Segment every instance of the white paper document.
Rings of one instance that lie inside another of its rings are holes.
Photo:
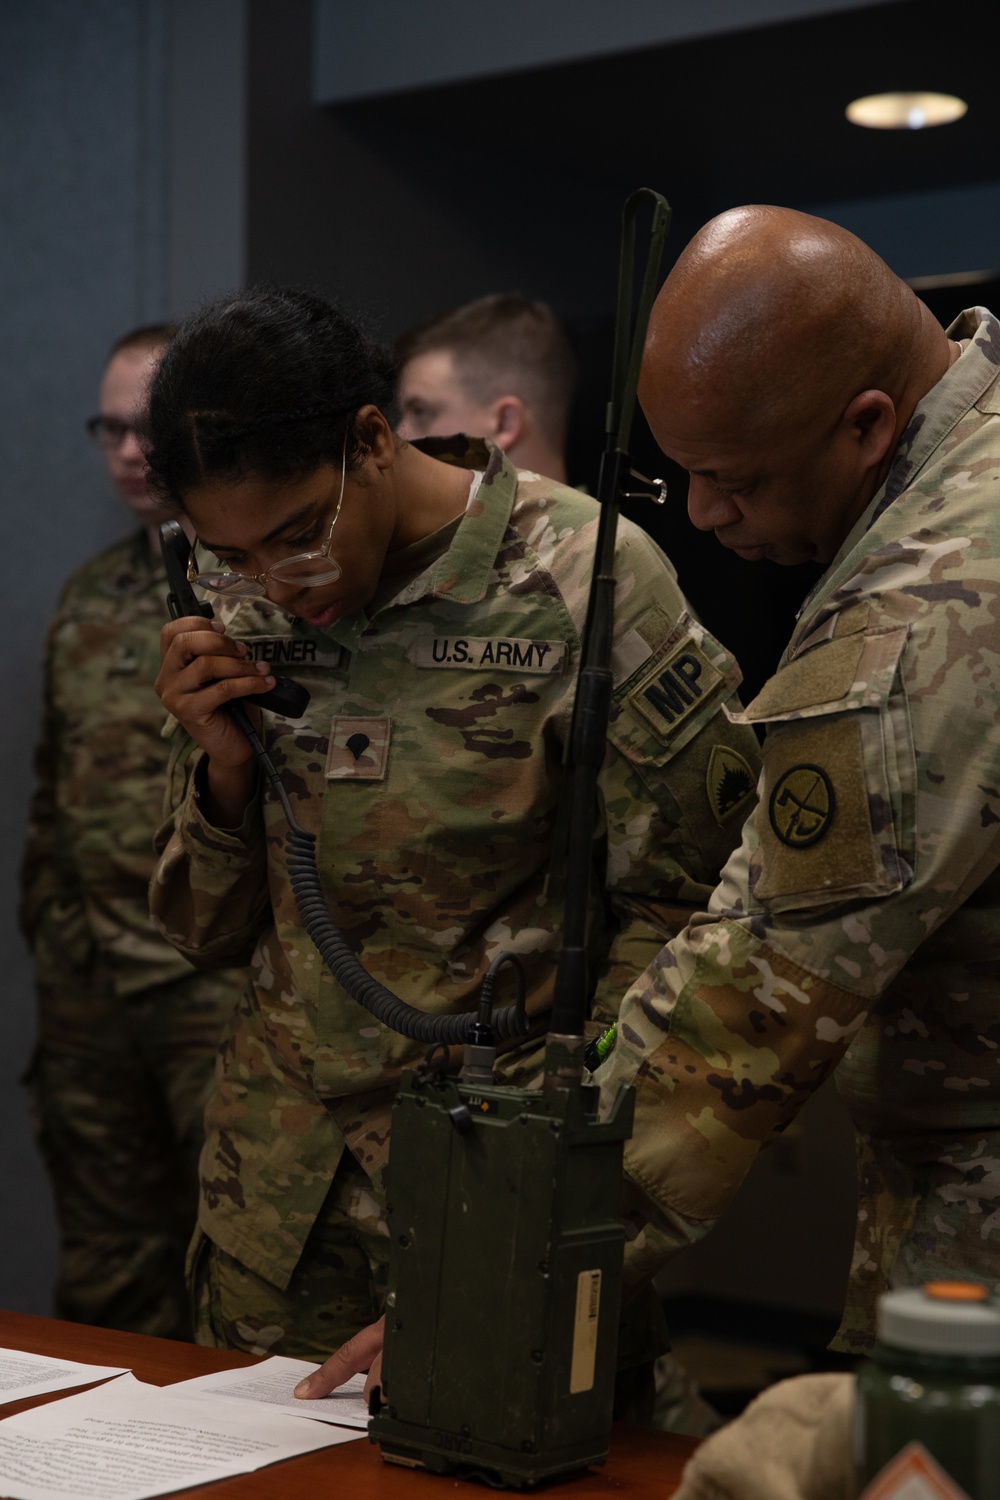
[[[83,1385],[106,1378],[126,1374],[126,1367],[105,1367],[4,1348],[0,1350],[0,1404]]]
[[[367,1429],[369,1418],[368,1405],[363,1394],[366,1377],[362,1374],[355,1376],[327,1397],[303,1400],[294,1397],[294,1389],[300,1380],[320,1367],[316,1364],[281,1356],[273,1356],[255,1365],[194,1378],[165,1387],[163,1392],[187,1397],[202,1394],[267,1405],[273,1410],[363,1430]]]
[[[356,1439],[351,1429],[295,1421],[284,1415],[200,1395],[190,1399],[166,1396],[160,1387],[143,1384],[128,1374],[108,1385],[0,1420],[0,1493],[12,1500],[141,1500],[256,1469],[314,1449]]]

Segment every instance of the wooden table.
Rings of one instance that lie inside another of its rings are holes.
[[[383,1464],[378,1450],[361,1434],[359,1440],[303,1455],[256,1471],[181,1491],[182,1500],[412,1500],[451,1500],[460,1488],[469,1499],[494,1493],[481,1486]],[[141,1381],[163,1385],[182,1379],[255,1363],[251,1356],[173,1341],[0,1311],[0,1346],[97,1364],[128,1366]],[[630,1497],[669,1497],[697,1440],[619,1424],[615,1429],[608,1463],[584,1476],[545,1487],[542,1493],[566,1495],[566,1500],[626,1500]],[[3,1405],[2,1418],[71,1393],[61,1392]]]

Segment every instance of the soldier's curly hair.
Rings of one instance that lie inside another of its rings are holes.
[[[231,483],[250,477],[275,480],[298,479],[328,461],[339,465],[346,446],[347,467],[356,471],[369,451],[371,435],[355,414],[369,403],[383,409],[392,399],[393,360],[389,352],[331,303],[302,290],[260,284],[216,300],[182,322],[155,375],[140,436],[149,463],[149,486],[164,500],[183,511],[185,494],[208,481]]]

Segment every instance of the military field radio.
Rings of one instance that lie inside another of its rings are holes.
[[[671,211],[661,195],[642,188],[625,202],[612,381],[598,491],[600,519],[567,760],[564,926],[541,1091],[497,1085],[491,1072],[498,1041],[527,1031],[520,963],[514,954],[499,954],[484,980],[476,1013],[435,1017],[408,1006],[367,974],[331,920],[315,865],[314,837],[297,824],[283,787],[245,712],[237,716],[287,817],[289,876],[305,927],[337,981],[385,1025],[431,1046],[423,1066],[405,1072],[394,1106],[387,1180],[387,1218],[391,1242],[381,1392],[369,1431],[387,1461],[519,1489],[605,1461],[610,1437],[624,1242],[619,1215],[623,1145],[632,1127],[633,1091],[622,1088],[605,1118],[598,1117],[598,1088],[584,1081],[584,1028],[590,995],[586,945],[597,779],[604,755],[612,686],[613,566],[619,502],[633,479],[629,449],[639,365]],[[637,303],[633,294],[638,218],[645,204],[652,210],[648,256]],[[492,991],[507,966],[516,984],[516,1003],[495,1010]],[[448,1045],[465,1044],[464,1065],[457,1077],[447,1071]],[[183,568],[168,556],[172,591],[177,595]]]
[[[607,1118],[598,1118],[598,1088],[584,1082],[584,1029],[591,986],[587,971],[586,931],[598,776],[604,757],[612,687],[613,567],[619,499],[632,483],[628,453],[640,359],[669,219],[669,207],[659,195],[641,189],[625,205],[612,388],[598,492],[601,512],[569,748],[564,926],[541,1092],[496,1086],[491,1080],[492,1042],[485,1040],[485,1011],[457,1081],[428,1067],[406,1074],[394,1106],[387,1190],[391,1251],[382,1372],[382,1408],[369,1426],[386,1459],[443,1473],[454,1472],[518,1488],[605,1461],[610,1436],[624,1241],[619,1215],[623,1145],[632,1127],[633,1091],[621,1089]],[[637,311],[632,288],[638,215],[645,201],[652,205],[651,242]]]

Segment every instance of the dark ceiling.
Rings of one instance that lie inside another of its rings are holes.
[[[1000,0],[894,0],[840,13],[463,83],[449,84],[338,107],[338,116],[357,125],[392,125],[430,135],[460,137],[465,143],[634,184],[641,179],[707,216],[724,206],[751,201],[804,205],[1000,179],[1000,100],[994,68],[1000,34]],[[949,126],[919,131],[873,131],[851,125],[844,117],[845,104],[859,95],[893,89],[927,88],[958,94],[970,104],[967,117]]]

